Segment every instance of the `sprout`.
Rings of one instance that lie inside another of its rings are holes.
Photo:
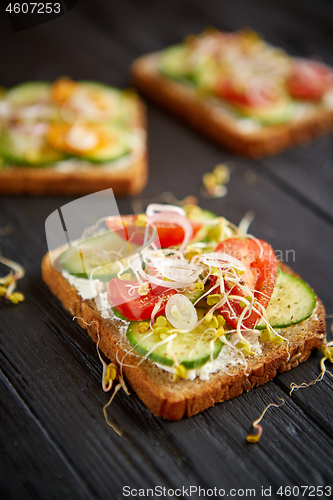
[[[119,371],[117,365],[111,362],[108,364],[105,362],[100,353],[99,344],[101,339],[99,331],[99,324],[96,320],[92,320],[89,324],[82,318],[74,315],[73,320],[77,319],[83,322],[88,327],[95,323],[97,330],[97,339],[96,347],[98,356],[101,362],[103,367],[102,380],[102,387],[104,392],[109,392],[112,388],[114,380],[118,380],[119,383],[115,386],[114,390],[108,402],[103,407],[103,413],[105,418],[105,422],[119,435],[121,436],[122,432],[120,428],[115,424],[111,421],[107,413],[107,408],[112,402],[114,398],[118,391],[122,388],[127,395],[130,394],[128,390],[122,375]]]
[[[135,222],[135,226],[137,226],[142,227],[147,225],[147,216],[144,214],[139,214]]]
[[[267,328],[263,330],[260,336],[260,340],[263,342],[273,341],[274,336],[271,330]]]
[[[179,365],[175,367],[174,372],[173,382],[174,381],[176,381],[178,377],[183,378],[181,379],[186,379],[187,375],[187,371],[184,365],[183,364],[179,364]]]
[[[20,302],[24,301],[25,297],[24,298],[24,294],[17,292],[9,294],[6,298],[7,298],[14,304],[18,304]]]
[[[303,389],[313,385],[322,380],[326,372],[330,374],[333,378],[333,373],[327,370],[325,363],[327,359],[333,364],[333,340],[321,346],[321,350],[324,356],[320,362],[321,373],[315,379],[308,383],[304,382],[299,385],[293,382],[290,385],[290,391],[289,395],[291,395],[294,390]]]
[[[218,315],[217,318],[218,322],[218,326],[221,327],[223,327],[224,326],[226,322],[223,316],[222,315]]]
[[[200,291],[204,290],[204,284],[202,283],[195,283],[194,286],[194,290],[196,290]]]
[[[256,430],[257,428],[257,434],[248,434],[246,438],[246,441],[250,443],[256,443],[259,441],[262,434],[263,429],[260,423],[266,412],[270,407],[279,407],[285,404],[285,400],[282,398],[278,398],[283,402],[279,404],[273,403],[268,404],[264,410],[261,414],[259,418],[254,421],[253,421],[252,425]]]
[[[149,324],[146,322],[140,322],[138,329],[139,333],[144,333],[148,332],[149,328]]]
[[[162,315],[163,316],[158,316],[156,320],[155,325],[161,327],[166,327],[167,325],[167,319]]]
[[[207,172],[203,175],[202,180],[203,185],[201,191],[204,197],[217,198],[225,196],[227,193],[227,189],[225,185],[229,182],[230,176],[229,170],[226,164],[218,164],[212,172]]]
[[[219,303],[222,299],[223,298],[222,294],[209,294],[207,298],[207,304],[208,306],[212,306]]]
[[[138,289],[138,294],[142,296],[144,296],[148,294],[149,292],[149,283],[145,283],[145,284],[139,286]]]
[[[154,325],[154,332],[157,338],[159,339],[163,339],[167,337],[168,332],[168,328],[166,327],[161,327],[157,326],[156,328]]]
[[[255,355],[256,353],[252,351],[251,352],[251,347],[249,342],[248,341],[244,339],[243,341],[237,343],[235,347],[238,349],[243,350],[244,350],[246,354],[251,355]]]
[[[277,345],[281,345],[283,342],[283,337],[277,334],[277,335],[274,336],[272,340],[271,339],[272,344]]]
[[[208,324],[212,321],[213,317],[213,314],[211,313],[207,313],[204,318],[203,324],[204,322],[204,324]]]
[[[221,337],[225,335],[225,331],[223,327],[219,327],[216,332],[216,336],[219,337]]]
[[[4,257],[0,254],[0,262],[4,264],[10,268],[11,272],[5,276],[0,279],[0,297],[4,297],[12,302],[12,303],[17,304],[25,299],[24,295],[22,293],[14,292],[16,288],[17,281],[25,275],[25,271],[23,267],[19,264],[11,260]]]

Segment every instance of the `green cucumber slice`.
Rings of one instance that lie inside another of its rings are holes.
[[[174,360],[169,353],[171,353],[176,357],[178,361],[188,369],[192,369],[199,368],[209,361],[211,357],[211,347],[210,343],[214,338],[214,332],[207,330],[207,326],[199,325],[200,326],[188,333],[178,333],[176,337],[168,344],[161,345],[148,355],[148,359],[163,365],[170,366],[174,366]],[[131,346],[139,353],[144,356],[162,340],[156,337],[153,330],[143,333],[139,333],[139,326],[144,322],[131,322],[127,330],[127,337]],[[214,343],[213,354],[213,359],[217,358],[224,344],[217,338]],[[150,322],[146,322],[148,326]]]
[[[187,78],[189,72],[188,69],[188,51],[187,46],[179,44],[180,45],[175,45],[163,50],[160,57],[159,66],[160,71],[166,76],[170,78],[177,79]]]
[[[201,208],[195,205],[186,205],[182,208],[184,208],[187,218],[192,221],[200,223],[200,222],[204,223],[205,221],[217,218],[217,215],[210,211],[205,209],[201,209]]]
[[[35,82],[27,82],[16,86],[7,91],[6,98],[11,104],[17,106],[25,106],[32,105],[51,99],[51,84],[48,82],[39,81]]]
[[[279,271],[277,277],[273,293],[266,311],[268,321],[273,328],[285,328],[292,325],[297,324],[307,319],[312,313],[316,305],[316,295],[312,290],[303,280],[285,272]],[[267,327],[261,322],[255,327],[258,329],[264,329]]]
[[[122,157],[127,155],[131,152],[130,139],[130,135],[119,128],[112,126],[112,133],[114,140],[103,147],[95,151],[88,154],[74,155],[72,156],[82,159],[84,159],[92,163],[97,163],[95,164],[111,162],[121,158]]]
[[[61,152],[52,148],[47,142],[43,135],[36,135],[32,133],[27,133],[17,129],[10,129],[3,132],[0,139],[0,153],[7,162],[21,165],[22,166],[42,166],[55,163],[64,159],[65,157]]]
[[[239,112],[240,115],[259,121],[263,125],[275,125],[287,122],[291,119],[295,110],[294,105],[291,99],[285,98],[278,103],[266,109],[258,110],[253,110],[253,108],[248,108],[245,106],[235,106],[235,110]]]
[[[107,282],[119,272],[121,268],[117,260],[117,256],[115,252],[120,252],[127,248],[126,243],[121,237],[114,232],[111,231],[82,241],[74,244],[61,255],[59,262],[63,269],[74,276],[88,279],[93,272],[92,278]],[[132,242],[131,247],[132,251],[135,251],[135,246]],[[121,260],[122,264],[124,264],[124,260]]]
[[[196,290],[192,292],[188,290],[184,290],[186,291],[182,294],[184,295],[193,303],[195,303],[205,292],[204,288],[203,290]]]

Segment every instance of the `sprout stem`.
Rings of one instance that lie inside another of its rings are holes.
[[[279,407],[285,404],[285,400],[282,398],[278,398],[282,401],[280,404],[272,403],[268,404],[261,414],[259,418],[254,421],[252,425],[256,430],[257,428],[257,434],[248,434],[246,438],[247,442],[252,443],[256,443],[259,441],[262,434],[263,429],[261,425],[259,425],[260,422],[264,416],[267,410],[271,407]]]

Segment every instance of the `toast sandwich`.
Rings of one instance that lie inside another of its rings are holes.
[[[254,158],[274,154],[296,144],[310,140],[333,129],[333,69],[315,60],[291,57],[283,51],[266,43],[254,32],[247,30],[230,33],[209,30],[197,36],[190,36],[181,44],[172,46],[162,51],[145,55],[136,60],[132,66],[132,80],[138,90],[216,141],[235,153]]]
[[[0,193],[6,194],[61,195],[86,194],[112,187],[116,194],[129,195],[138,194],[147,182],[147,176],[145,107],[133,91],[122,91],[110,86],[94,82],[76,82],[63,77],[53,83],[43,82],[26,82],[1,93],[0,98]]]
[[[107,358],[116,364],[129,384],[153,414],[171,420],[194,415],[215,404],[227,400],[264,383],[307,360],[312,350],[321,346],[325,340],[325,313],[323,305],[312,289],[285,264],[276,261],[275,254],[268,243],[242,234],[239,229],[220,217],[198,207],[184,207],[182,215],[180,207],[164,206],[158,214],[147,210],[147,215],[129,216],[120,219],[126,228],[126,238],[134,242],[137,228],[147,223],[156,229],[160,245],[142,250],[140,259],[135,254],[127,257],[121,262],[105,263],[105,250],[110,247],[110,239],[117,225],[114,218],[107,223],[109,230],[68,249],[61,248],[45,255],[42,264],[42,277],[52,292],[85,329]],[[118,242],[118,252],[129,242],[121,237]],[[84,273],[79,264],[85,255]],[[60,268],[52,267],[55,260],[60,264]]]

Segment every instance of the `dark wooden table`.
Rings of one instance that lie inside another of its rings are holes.
[[[101,368],[94,345],[51,294],[41,280],[40,263],[46,248],[44,221],[50,213],[71,199],[65,198],[2,197],[0,201],[0,227],[11,225],[13,233],[1,238],[1,253],[23,264],[27,273],[19,288],[26,294],[26,301],[17,306],[0,301],[1,417],[0,433],[1,445],[0,496],[13,499],[123,498],[124,486],[138,489],[159,486],[170,489],[195,487],[225,489],[225,496],[246,497],[246,489],[255,488],[256,497],[262,497],[261,488],[271,488],[271,498],[284,498],[277,494],[279,486],[325,486],[333,483],[332,380],[327,375],[321,383],[289,396],[289,384],[313,380],[319,373],[320,353],[313,354],[306,363],[263,386],[193,417],[174,423],[154,418],[135,395],[118,394],[111,408],[112,415],[125,431],[120,438],[105,424],[101,406],[108,400],[101,388]],[[90,78],[121,86],[129,85],[129,65],[134,58],[145,52],[159,49],[211,24],[227,31],[250,25],[272,42],[299,56],[317,55],[333,66],[333,4],[328,0],[123,0],[114,1],[88,0],[81,2],[67,14],[39,27],[13,34],[5,14],[1,12],[0,81],[5,87],[30,79],[53,79],[64,73],[77,79]],[[150,176],[148,186],[139,198],[151,198],[165,191],[171,191],[180,199],[191,194],[198,196],[201,205],[238,223],[249,208],[256,214],[250,231],[283,252],[294,249],[296,262],[289,262],[314,288],[323,301],[328,315],[333,313],[333,136],[326,137],[260,161],[248,160],[229,154],[152,105],[148,104]],[[208,201],[199,195],[202,174],[225,160],[234,164],[227,197]],[[258,446],[244,442],[252,422],[270,401],[278,402],[280,397],[287,401],[282,408],[269,410],[264,419],[264,433]],[[131,213],[131,199],[118,198],[120,213]],[[189,489],[181,494],[186,499]]]

